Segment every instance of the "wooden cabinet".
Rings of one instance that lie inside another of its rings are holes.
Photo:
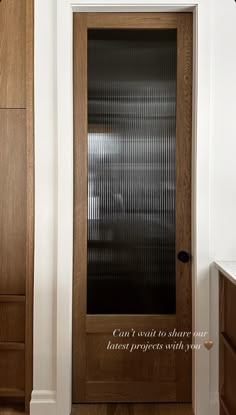
[[[32,389],[32,316],[33,284],[33,140],[33,0],[0,0],[0,7],[0,359],[0,403],[8,401],[13,402],[24,401],[27,413]]]
[[[0,341],[1,343],[5,342],[24,343],[25,337],[25,296],[11,296],[5,295],[7,296],[2,295],[0,305]]]
[[[26,85],[25,81],[26,77],[26,0],[2,0],[0,3],[0,108],[26,108]]]
[[[4,378],[2,375],[0,378],[0,396],[7,397],[12,397],[17,398],[24,397],[25,383],[25,376],[24,353],[24,347],[13,348],[11,344],[6,343],[5,347],[0,348],[0,372],[4,374]]]
[[[0,146],[1,150],[0,157],[0,191],[1,195],[0,204],[0,245],[1,249],[0,258],[0,294],[25,295],[26,257],[26,219],[27,215],[26,208],[26,187],[27,183],[26,170],[26,117],[25,110],[5,109],[0,109]]]
[[[220,391],[219,389],[220,397],[220,415],[232,415],[236,414],[236,340],[236,285],[220,272]]]

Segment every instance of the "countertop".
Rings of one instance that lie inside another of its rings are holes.
[[[215,261],[214,263],[218,270],[223,274],[235,285],[236,285],[236,261]]]

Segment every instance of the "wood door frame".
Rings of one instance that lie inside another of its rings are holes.
[[[33,310],[34,288],[34,196],[35,198],[34,189],[34,0],[26,0],[26,135],[27,157],[27,202],[26,207],[27,211],[26,234],[26,262],[25,315],[25,411],[29,414],[31,395],[33,388]]]
[[[73,366],[73,386],[78,385],[83,391],[81,395],[85,396],[84,388],[86,375],[86,331],[96,330],[95,326],[102,321],[108,323],[107,316],[87,315],[86,308],[87,294],[87,130],[88,126],[87,116],[87,29],[92,28],[111,28],[121,29],[125,28],[144,29],[177,29],[177,84],[176,107],[176,226],[175,256],[177,259],[177,252],[183,250],[191,253],[191,195],[192,191],[191,174],[192,126],[192,55],[193,51],[192,38],[192,13],[161,13],[157,14],[149,13],[91,13],[74,13],[74,37],[73,41],[74,49],[74,148],[74,222],[73,229],[74,239],[73,272],[73,310],[72,314],[73,324],[72,332]],[[180,330],[192,330],[192,298],[191,275],[191,263],[184,264],[176,259],[176,315],[148,315],[116,316],[117,323],[115,327],[120,327],[121,321],[127,320],[134,328],[139,327],[139,322],[142,321],[142,327],[148,329],[155,327],[165,330],[176,328]],[[177,378],[184,364],[190,372],[189,354],[180,353],[176,364]],[[179,380],[177,384],[176,400],[180,402],[185,395],[186,386]],[[164,318],[166,322],[166,327],[162,327]],[[73,391],[73,395],[76,395],[77,386]],[[182,298],[184,292],[184,307]],[[76,76],[77,72],[81,76]]]
[[[203,119],[207,111],[203,114],[198,115],[196,107],[196,102],[204,104],[209,98],[207,89],[198,88],[197,83],[202,77],[197,75],[195,65],[193,87],[194,91],[193,108],[194,117],[193,120],[194,142],[193,149],[193,204],[193,256],[197,258],[193,262],[193,276],[194,280],[193,289],[193,329],[209,331],[209,317],[200,312],[200,309],[208,306],[209,283],[203,283],[203,278],[208,279],[208,267],[210,263],[208,257],[209,248],[205,223],[201,218],[204,212],[200,205],[201,194],[206,193],[206,179],[208,176],[208,166],[205,160],[207,151],[206,146],[208,129]],[[203,9],[199,3],[190,2],[184,6],[178,4],[170,6],[167,1],[165,6],[151,5],[143,6],[139,6],[138,9],[144,11],[188,11],[191,9],[194,13],[194,64],[197,65],[197,53],[202,47],[205,51],[204,58],[209,51],[205,46],[206,35],[208,37],[208,9]],[[205,369],[209,366],[209,358],[201,353],[194,355],[193,369],[193,396],[194,408],[200,414],[207,410],[209,406],[209,396],[207,391],[209,388],[209,372],[205,373]],[[61,33],[58,38],[58,47],[63,57],[60,61],[62,68],[66,58],[70,63],[70,74],[72,71],[72,49],[68,52],[68,38],[72,42],[72,17],[70,7],[67,9],[61,5],[59,11],[58,19],[60,29],[65,23],[65,14],[67,11],[67,19],[68,37],[64,40]],[[72,13],[76,11],[125,11],[127,10],[123,5],[107,6],[101,3],[96,6],[84,4],[80,5],[74,1],[72,5]],[[69,126],[70,134],[73,134],[71,123],[72,100],[67,100],[67,114],[63,116],[63,109],[66,106],[59,105],[59,131]],[[71,245],[71,237],[73,233],[73,224],[70,220],[70,229],[66,229],[63,220],[64,211],[58,206],[59,218],[60,223],[58,225],[60,234],[67,235],[66,243]],[[58,264],[60,270],[66,269],[71,273],[72,265],[72,250],[70,254],[71,262],[67,265],[61,259],[66,247],[61,238],[58,246],[59,258]],[[65,72],[60,69],[59,74],[58,90],[60,91],[60,102],[61,105],[65,97],[65,92],[64,88],[60,87],[60,80],[64,79]],[[57,345],[61,355],[65,349],[71,348],[71,343],[66,346],[62,336],[58,340]],[[59,134],[60,146],[59,160],[65,160],[64,156],[66,149],[62,144],[63,138],[63,134]],[[196,139],[201,144],[203,135],[205,145],[203,145],[204,151],[196,156]],[[64,384],[62,380],[63,375],[61,366],[58,362],[58,385]],[[59,186],[59,199],[63,200],[65,196],[64,191],[63,180]],[[61,325],[61,321],[65,319],[65,314],[61,312],[57,319],[59,328]],[[198,35],[197,28],[203,29],[202,33],[205,33],[204,42]],[[200,193],[197,193],[197,189],[196,180],[201,183],[202,189]],[[200,286],[205,295],[203,301],[199,298]],[[67,404],[71,405],[71,392],[67,389],[67,396],[69,396]],[[70,201],[74,200],[71,187],[68,195]],[[68,173],[70,180],[73,176],[73,165]],[[200,176],[200,165],[204,172],[204,181]],[[66,81],[68,81],[72,92],[72,80],[69,76]],[[58,301],[62,302],[63,295],[58,292]],[[128,10],[136,11],[136,6],[131,5]],[[63,277],[60,272],[61,278],[61,284],[65,285]],[[71,371],[67,373],[67,378],[71,379]],[[72,205],[66,207],[71,213]],[[71,337],[72,330],[71,326],[68,333]],[[204,369],[204,377],[201,373],[201,368]],[[72,298],[72,292],[70,291],[69,297]],[[200,67],[205,71],[205,65]],[[201,137],[199,131],[204,132]],[[198,124],[198,133],[195,129]],[[205,271],[200,272],[200,269],[205,269]],[[199,42],[197,49],[197,38]],[[71,315],[71,308],[68,313]],[[198,236],[195,235],[198,230]],[[71,121],[68,125],[69,118]],[[199,242],[201,239],[201,247]],[[204,378],[204,385],[202,380]]]
[[[72,217],[73,203],[73,134],[72,115],[73,111],[72,64],[72,11],[133,11],[164,12],[192,11],[194,16],[194,43],[193,124],[194,137],[193,156],[193,253],[194,257],[193,270],[193,329],[209,331],[209,313],[205,312],[209,305],[209,218],[207,214],[209,207],[209,161],[210,57],[210,2],[199,0],[189,0],[183,4],[181,0],[170,1],[166,0],[145,2],[141,0],[126,2],[122,0],[117,0],[115,4],[109,0],[92,3],[88,0],[57,0],[57,13],[50,2],[39,2],[35,5],[38,18],[35,22],[35,52],[37,69],[35,73],[36,95],[35,119],[37,127],[36,134],[36,229],[35,241],[37,245],[35,267],[35,289],[38,295],[35,299],[34,350],[35,355],[34,378],[34,388],[31,405],[32,413],[42,413],[44,406],[51,414],[68,415],[71,409],[71,389],[72,303],[72,257],[73,223]],[[194,355],[193,396],[195,415],[206,413],[216,414],[218,403],[217,398],[212,403],[209,395],[210,357],[204,350]],[[41,335],[50,339],[45,354],[56,353],[56,366],[50,366],[40,358]],[[55,211],[56,222],[48,227],[47,220],[42,222],[42,218],[47,219],[43,206]],[[55,298],[45,297],[41,291],[42,285],[50,290],[55,284]],[[45,178],[45,172],[50,183],[50,192],[41,193]],[[48,308],[48,318],[46,322],[41,314],[40,307]],[[51,163],[50,166],[43,163],[42,154],[46,154]],[[42,281],[42,268],[40,262],[44,258],[43,272],[48,277]],[[52,57],[55,53],[57,48],[56,64],[52,68]],[[57,252],[54,263],[50,256]],[[48,140],[42,140],[46,130]],[[42,59],[47,70],[42,70]],[[58,305],[56,313],[54,307],[55,301]],[[218,364],[213,356],[213,366]],[[44,384],[40,383],[43,375],[45,380]],[[212,392],[217,397],[217,388]],[[51,187],[51,183],[55,184],[57,179],[57,186]],[[56,333],[52,332],[56,325]],[[54,384],[51,379],[56,379]]]

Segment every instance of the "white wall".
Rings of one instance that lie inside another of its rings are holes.
[[[236,46],[235,42],[236,36],[236,4],[234,0],[220,1],[222,0],[212,0],[211,6],[212,24],[212,52],[211,85],[212,90],[211,99],[211,130],[210,153],[210,255],[211,261],[218,260],[236,260],[236,146]],[[211,288],[210,292],[211,318],[211,337],[217,346],[218,334],[218,273],[213,266],[211,272]],[[218,359],[218,349],[216,345],[211,353],[211,371],[210,375],[211,383],[210,393],[213,402],[217,398],[215,392],[218,386],[218,367],[216,363]]]
[[[212,34],[213,47],[212,52],[212,100],[211,105],[212,109],[211,124],[211,224],[211,236],[210,251],[212,259],[225,260],[229,260],[236,259],[236,146],[236,33],[236,4],[234,0],[212,0],[213,27]]]

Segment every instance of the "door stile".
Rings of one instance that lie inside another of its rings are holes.
[[[192,141],[192,13],[179,13],[178,18],[177,41],[177,81],[176,124],[176,277],[176,304],[177,330],[191,331],[192,323],[192,285],[190,280],[191,274],[191,261],[184,263],[177,260],[178,251],[185,251],[191,254],[191,175]],[[179,353],[176,363],[177,373],[177,400],[181,401],[186,394],[186,383],[189,387],[187,393],[191,402],[192,385],[185,380],[189,378],[189,373],[191,369],[192,358],[191,353]]]
[[[73,386],[76,385],[73,389],[73,395],[76,395],[79,390],[78,398],[83,400],[85,397],[86,357],[86,293],[87,289],[86,285],[87,265],[87,13],[76,14],[74,16],[74,39],[77,39],[74,43],[74,220],[74,242],[73,265],[73,367]]]

